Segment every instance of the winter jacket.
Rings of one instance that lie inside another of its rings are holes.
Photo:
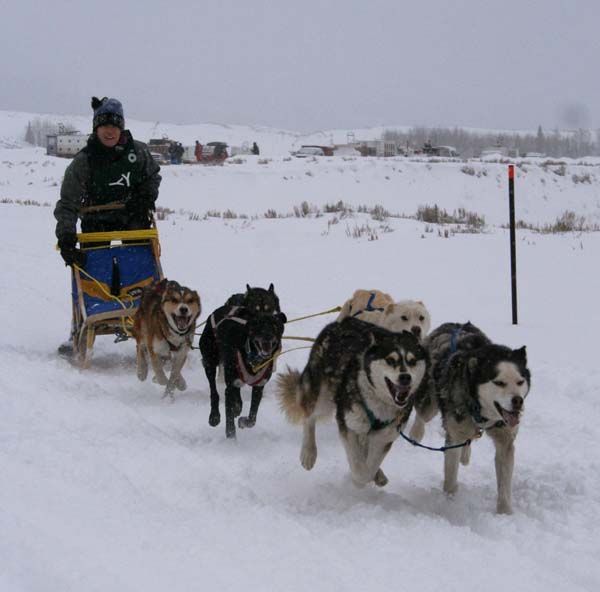
[[[77,219],[81,217],[81,228],[83,232],[92,232],[148,228],[150,224],[150,213],[154,208],[161,179],[159,167],[145,144],[134,140],[128,130],[123,130],[118,144],[113,148],[105,148],[95,135],[90,136],[86,147],[79,152],[66,170],[62,184],[60,196],[54,211],[57,239],[76,232]]]

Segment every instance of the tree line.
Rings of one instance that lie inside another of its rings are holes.
[[[420,149],[427,143],[436,146],[454,146],[461,156],[467,158],[479,156],[483,150],[494,147],[505,147],[510,150],[518,150],[519,155],[535,152],[550,157],[567,157],[576,158],[595,155],[600,155],[600,129],[595,133],[588,129],[582,129],[567,131],[553,130],[547,133],[539,126],[536,133],[508,132],[487,132],[466,130],[462,128],[424,127],[414,127],[408,131],[386,130],[383,135],[384,140],[396,143],[399,148]]]
[[[70,124],[55,123],[51,120],[38,117],[28,121],[25,133],[24,141],[36,146],[46,147],[47,143],[46,137],[49,135],[55,135],[61,133],[76,133],[78,130]]]

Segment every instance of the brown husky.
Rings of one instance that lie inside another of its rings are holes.
[[[144,290],[139,307],[134,318],[134,334],[137,346],[137,376],[143,382],[148,376],[148,356],[155,374],[154,381],[161,385],[166,385],[165,395],[173,396],[174,389],[185,390],[187,385],[181,374],[181,370],[185,362],[193,340],[197,319],[201,311],[201,305],[198,293],[175,282],[164,279]],[[168,379],[163,368],[165,359],[172,359],[172,367]]]

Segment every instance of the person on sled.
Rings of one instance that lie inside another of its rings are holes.
[[[61,255],[66,265],[85,267],[86,254],[77,247],[77,223],[80,219],[82,232],[104,232],[124,230],[137,230],[150,228],[161,181],[160,168],[144,143],[134,140],[129,130],[124,129],[124,117],[122,103],[114,98],[101,98],[93,97],[91,103],[93,111],[93,132],[89,137],[86,147],[79,151],[66,169],[54,213],[57,222],[55,231]]]

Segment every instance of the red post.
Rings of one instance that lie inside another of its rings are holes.
[[[511,279],[512,321],[515,326],[518,322],[517,313],[517,281],[516,258],[516,238],[515,215],[514,190],[514,165],[510,164],[508,168],[509,194],[509,214],[510,236]]]

